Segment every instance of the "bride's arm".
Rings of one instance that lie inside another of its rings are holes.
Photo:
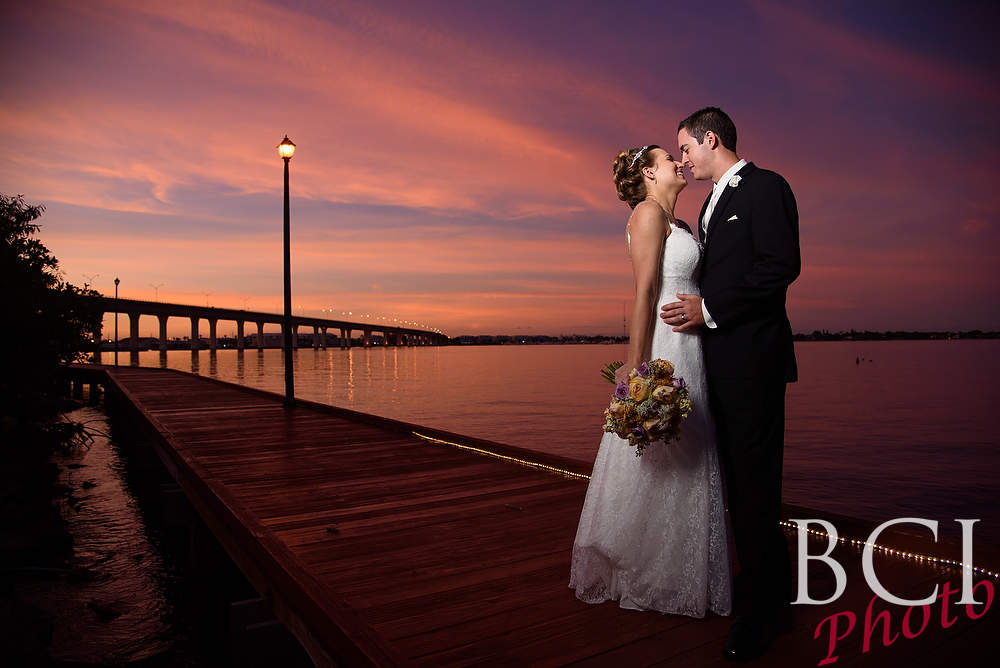
[[[630,251],[636,290],[629,335],[628,359],[622,370],[626,373],[648,358],[651,342],[653,325],[656,319],[656,307],[659,294],[663,243],[669,230],[663,210],[654,201],[644,201],[637,206],[630,221]]]

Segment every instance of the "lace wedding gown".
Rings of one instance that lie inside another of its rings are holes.
[[[692,235],[673,225],[664,245],[661,286],[649,358],[669,360],[686,381],[693,409],[681,427],[681,439],[667,443],[653,443],[637,458],[628,443],[610,432],[603,435],[586,495],[573,548],[570,583],[578,598],[590,604],[617,599],[621,608],[703,617],[708,610],[723,616],[731,613],[731,578],[721,476],[717,456],[714,427],[709,409],[700,335],[674,332],[657,317],[663,304],[676,301],[675,293],[698,294],[698,274],[701,250]]]

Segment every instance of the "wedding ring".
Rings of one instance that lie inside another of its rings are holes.
[[[686,321],[686,316],[683,312],[680,317],[682,321]]]

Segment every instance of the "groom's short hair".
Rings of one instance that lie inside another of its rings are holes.
[[[718,107],[705,107],[693,113],[679,123],[677,133],[684,128],[699,144],[703,144],[705,132],[711,131],[718,137],[724,147],[734,152],[736,151],[737,137],[736,127],[730,117]]]

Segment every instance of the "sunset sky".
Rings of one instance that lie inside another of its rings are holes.
[[[700,106],[721,105],[738,124],[740,155],[786,176],[799,202],[803,271],[788,295],[792,329],[1000,329],[999,224],[1000,144],[995,3],[853,2],[826,3],[772,2],[305,2],[49,2],[5,2],[0,129],[7,149],[0,161],[0,190],[46,206],[40,238],[58,257],[67,280],[112,294],[115,275],[123,297],[271,311],[281,307],[282,164],[275,147],[286,132],[299,147],[291,162],[293,303],[296,313],[319,315],[322,307],[415,320],[450,334],[621,333],[623,305],[633,294],[622,229],[630,211],[615,195],[610,166],[618,150],[653,142],[675,150],[677,121]],[[689,178],[677,214],[692,222],[710,186]],[[188,322],[171,320],[171,335],[189,334]],[[155,319],[145,318],[140,334],[153,332]]]

